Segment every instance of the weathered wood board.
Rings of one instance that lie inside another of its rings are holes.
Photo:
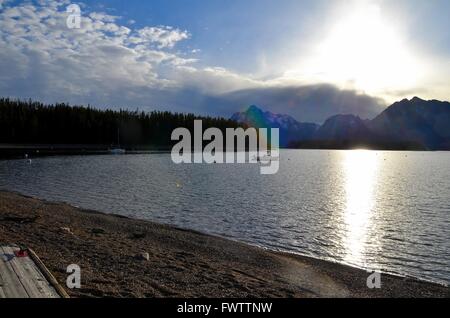
[[[29,256],[23,257],[16,257],[15,252],[20,248],[11,246],[0,246],[0,298],[60,298],[60,296],[56,290],[47,280],[36,264]]]

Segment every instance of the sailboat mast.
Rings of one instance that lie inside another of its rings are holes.
[[[117,131],[117,144],[119,148],[120,146],[120,128],[118,128]]]

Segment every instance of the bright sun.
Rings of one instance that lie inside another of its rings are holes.
[[[379,7],[371,4],[367,4],[354,9],[343,17],[341,16],[325,37],[316,46],[311,58],[304,60],[290,72],[289,77],[298,76],[305,79],[320,82],[327,82],[350,88],[362,90],[368,93],[379,94],[387,91],[404,90],[414,86],[423,72],[423,67],[415,57],[412,51],[408,49],[397,31],[389,21],[383,17]]]

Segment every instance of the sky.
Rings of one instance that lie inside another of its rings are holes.
[[[249,0],[151,0],[87,0],[80,2],[65,0],[0,0],[0,97],[29,98],[48,103],[62,102],[90,105],[100,108],[124,108],[144,110],[167,110],[227,117],[253,104],[274,112],[288,114],[301,121],[321,123],[334,114],[355,114],[365,119],[372,118],[395,101],[416,96],[428,99],[450,100],[450,19],[450,0]],[[67,6],[77,4],[80,8],[80,28],[69,28]]]

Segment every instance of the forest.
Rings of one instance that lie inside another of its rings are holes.
[[[223,131],[227,128],[235,128],[240,126],[235,122],[228,119],[197,116],[193,114],[174,113],[165,111],[154,111],[150,112],[123,110],[102,110],[86,106],[72,106],[64,103],[49,105],[30,100],[26,101],[6,98],[0,98],[0,144],[29,145],[93,145],[101,147],[113,147],[120,146],[129,149],[158,148],[167,148],[175,144],[171,140],[171,133],[175,128],[184,127],[193,132],[194,119],[202,119],[204,129],[211,127],[217,127]]]

